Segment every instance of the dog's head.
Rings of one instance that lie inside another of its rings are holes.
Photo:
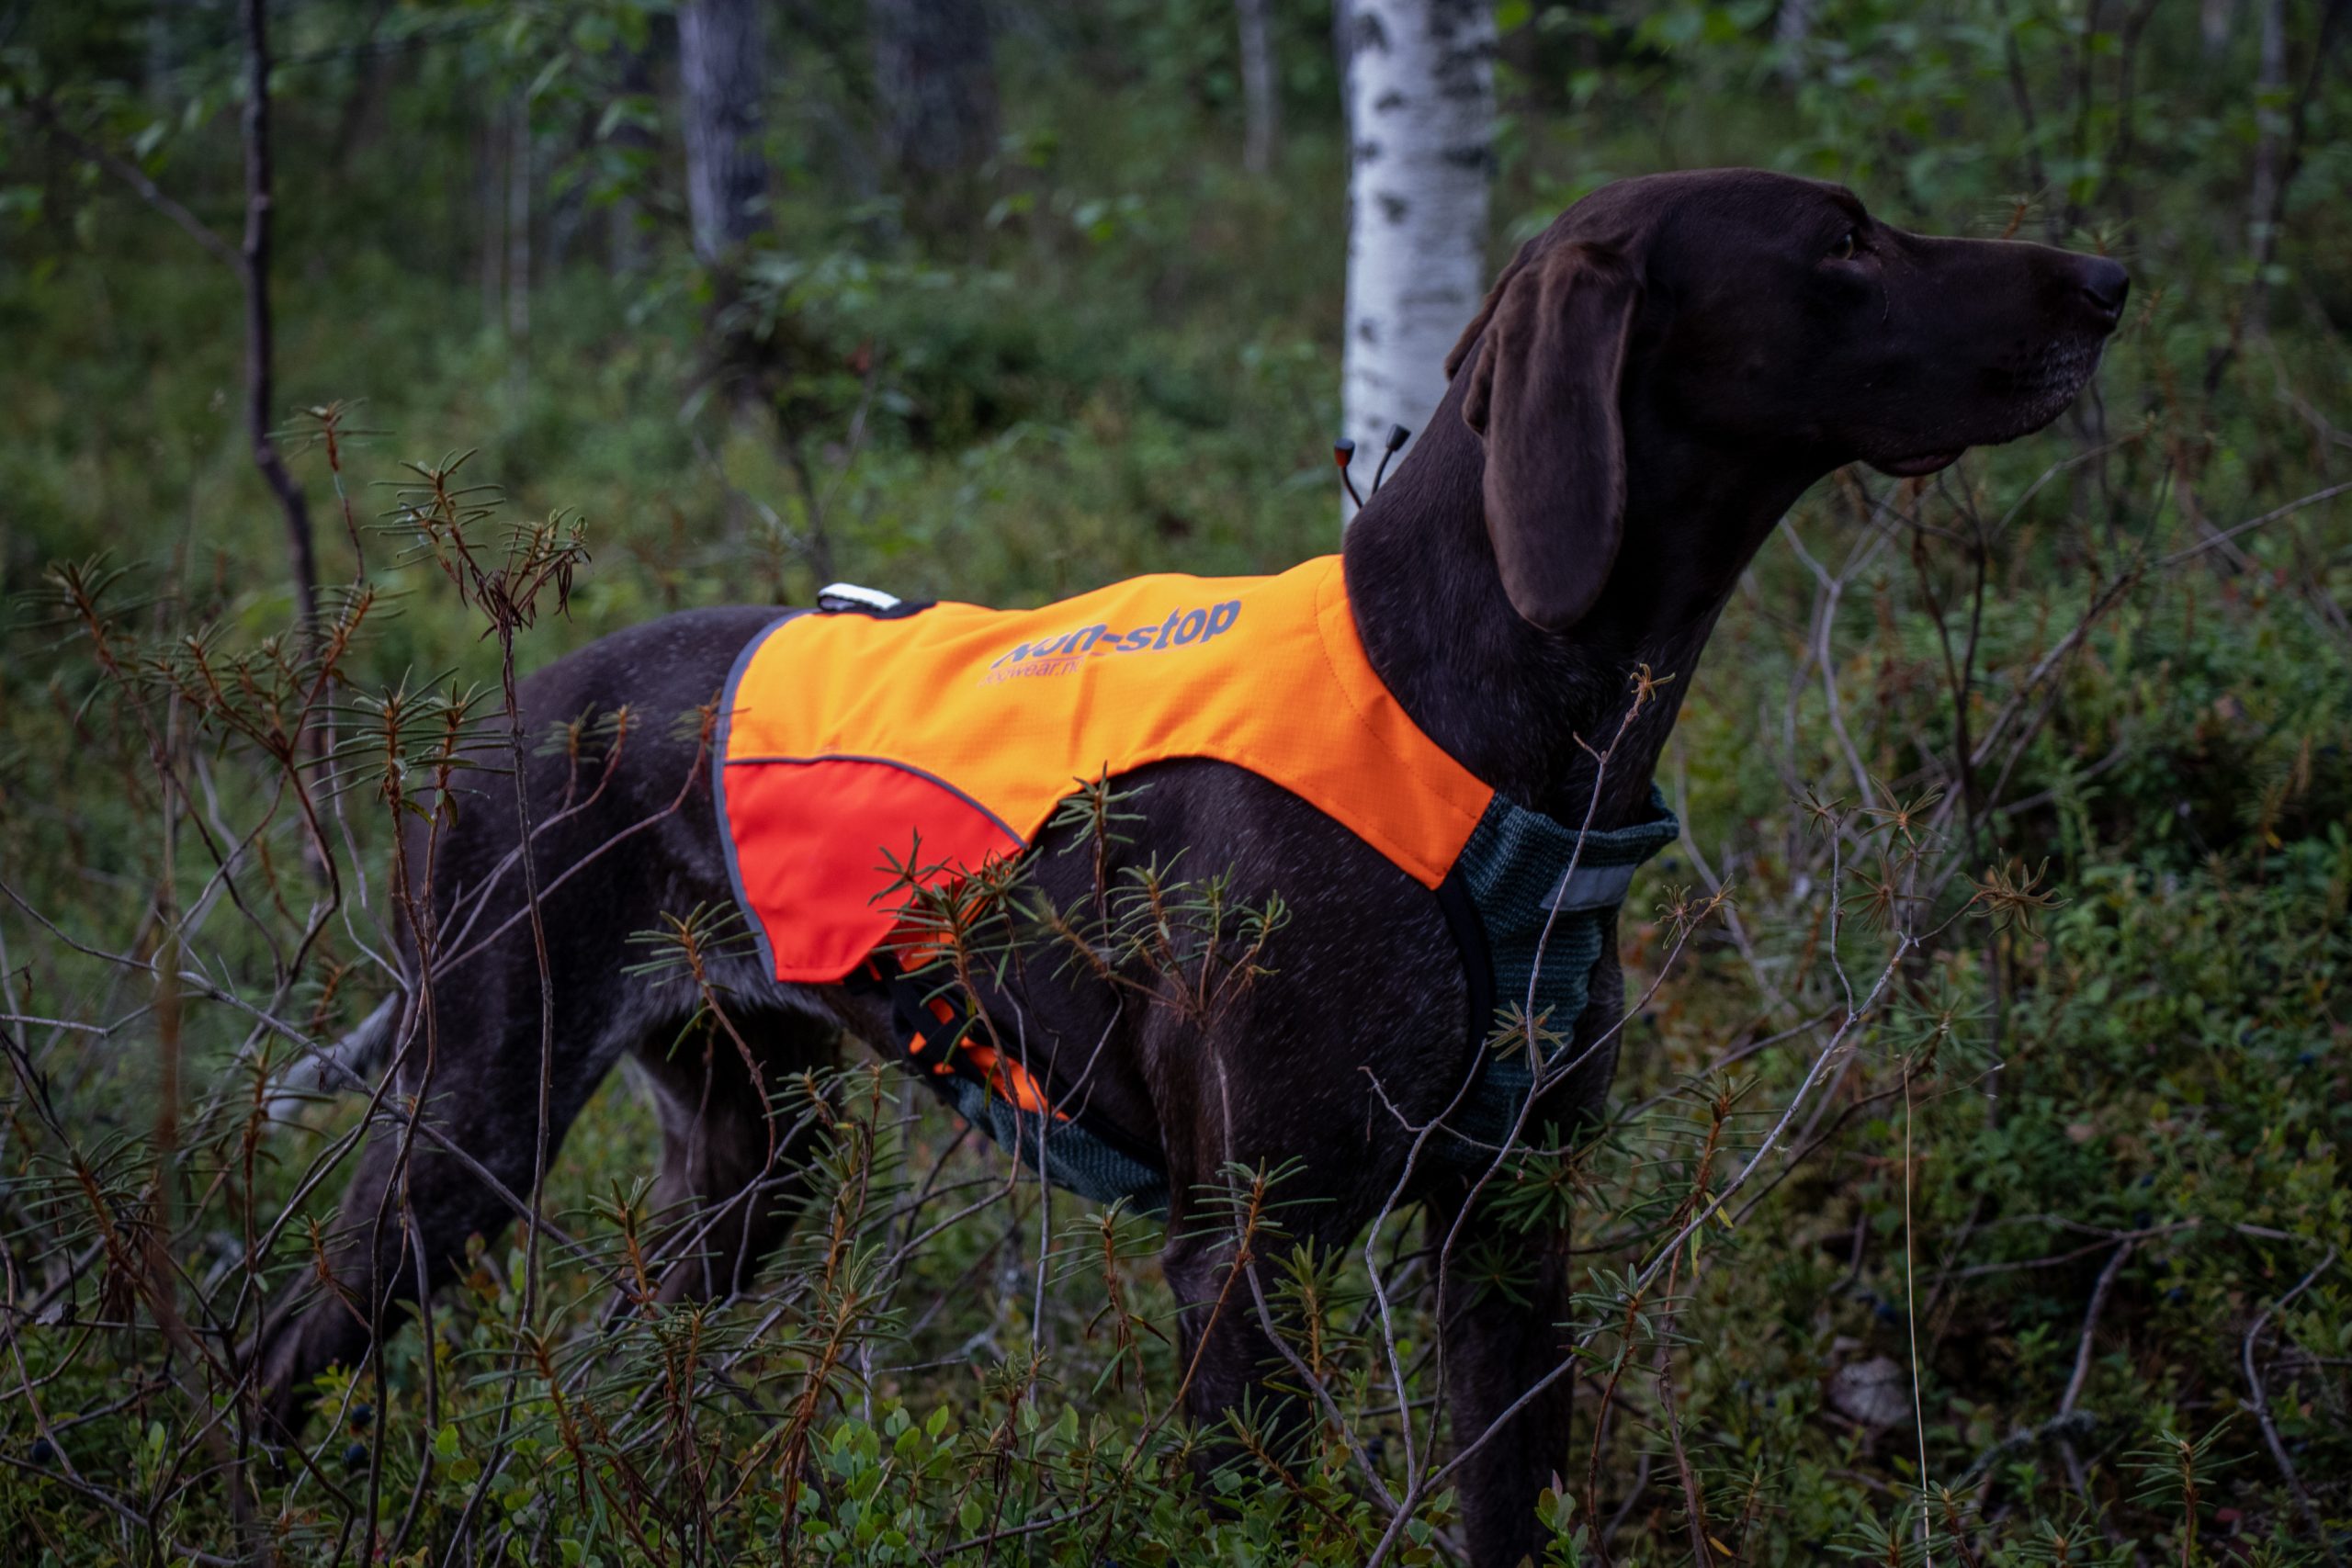
[[[1682,460],[1811,479],[1858,459],[1895,476],[1925,475],[1951,464],[1969,446],[2007,441],[2047,425],[2082,390],[2121,315],[2129,277],[2116,262],[2028,243],[1924,237],[1879,222],[1843,187],[1752,170],[1670,174],[1617,183],[1583,200],[1524,246],[1506,268],[1447,363],[1462,389],[1461,412],[1484,446],[1483,501],[1503,584],[1519,614],[1541,628],[1565,630],[1591,610],[1621,547],[1626,502],[1628,434],[1668,434]]]

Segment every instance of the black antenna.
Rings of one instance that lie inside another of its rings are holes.
[[[1356,448],[1353,440],[1343,436],[1333,443],[1333,457],[1344,487],[1353,504],[1360,508],[1363,503],[1353,484],[1349,472]]]
[[[1373,491],[1375,495],[1384,480],[1386,468],[1394,456],[1410,437],[1411,431],[1402,424],[1393,423],[1387,434],[1385,449],[1373,481]]]

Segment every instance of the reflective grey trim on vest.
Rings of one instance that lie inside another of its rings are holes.
[[[1547,901],[1547,907],[1567,913],[1616,908],[1623,903],[1638,868],[1634,863],[1617,866],[1579,865],[1575,871],[1566,874]]]
[[[802,608],[784,611],[749,640],[734,660],[721,692],[711,754],[712,798],[718,836],[730,886],[739,913],[752,936],[763,975],[774,976],[776,960],[764,927],[748,896],[741,867],[738,846],[727,807],[727,756],[738,688],[755,654],[778,629],[809,611]]]

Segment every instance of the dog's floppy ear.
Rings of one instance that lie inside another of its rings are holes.
[[[1572,242],[1513,260],[1448,364],[1458,368],[1476,340],[1462,411],[1464,420],[1485,445],[1483,496],[1486,521],[1506,592],[1521,617],[1545,631],[1565,631],[1589,614],[1609,575],[1622,538],[1626,463],[1618,407],[1620,380],[1640,284],[1632,265],[1613,248]]]

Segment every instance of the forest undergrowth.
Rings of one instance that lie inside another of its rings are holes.
[[[898,1071],[868,1057],[767,1089],[775,1126],[808,1134],[807,1208],[787,1246],[723,1303],[659,1301],[658,1126],[642,1086],[616,1072],[460,1281],[319,1387],[319,1417],[290,1445],[258,1420],[243,1351],[274,1299],[312,1280],[358,1140],[421,1125],[384,1090],[281,1086],[386,996],[404,901],[391,855],[401,822],[446,825],[457,778],[552,751],[590,779],[647,715],[523,731],[513,682],[588,637],[692,604],[803,600],[826,575],[989,604],[1037,603],[1142,570],[1270,570],[1333,547],[1340,161],[1328,59],[1297,67],[1275,175],[1240,172],[1206,5],[1106,7],[1101,27],[1027,34],[987,220],[946,237],[858,208],[813,152],[857,101],[813,54],[774,233],[735,304],[779,344],[772,417],[714,390],[704,353],[709,284],[673,235],[644,254],[539,264],[526,329],[467,271],[471,216],[400,177],[464,188],[469,94],[519,95],[586,200],[659,199],[660,176],[574,123],[602,55],[560,29],[468,32],[413,56],[338,181],[288,155],[279,442],[321,524],[322,614],[293,615],[274,513],[234,423],[234,289],[134,196],[10,118],[0,474],[0,1540],[10,1562],[1345,1563],[1456,1561],[1455,1434],[1440,1418],[1430,1228],[1399,1206],[1351,1250],[1292,1252],[1262,1292],[1238,1271],[1214,1307],[1274,1321],[1309,1421],[1193,1427],[1155,1224],[1044,1190]],[[1757,161],[1849,180],[1888,220],[2111,251],[2132,267],[2134,299],[2093,391],[2052,430],[1921,481],[1843,470],[1801,502],[1741,586],[1687,697],[1657,781],[1687,827],[1626,905],[1628,1014],[1610,1119],[1565,1147],[1522,1139],[1491,1178],[1529,1233],[1574,1215],[1576,1429],[1544,1500],[1551,1564],[2339,1564],[2352,1547],[2352,1020],[2335,986],[2352,960],[2352,365],[2344,6],[2288,5],[2287,67],[2268,77],[2250,26],[2213,45],[2193,6],[1825,4],[1793,41],[1763,6],[1507,7],[1499,201],[1513,240],[1605,178],[1657,167]],[[1280,910],[1234,908],[1209,868],[1186,868],[1039,939],[1136,960],[1191,1006],[1283,979]],[[129,147],[147,115],[63,46],[6,56],[8,103],[62,102]],[[642,939],[644,984],[703,986],[680,1051],[728,1050],[729,998],[697,979],[724,917],[686,909]],[[1214,1214],[1244,1251],[1281,1239],[1285,1171],[1232,1168]],[[233,179],[234,133],[193,112],[150,149],[182,180]],[[281,112],[322,138],[339,115],[332,62]],[[970,910],[940,908],[944,945],[988,958]],[[1481,1290],[1512,1290],[1514,1258],[1472,1258]],[[1292,6],[1284,37],[1311,49],[1322,14]]]

